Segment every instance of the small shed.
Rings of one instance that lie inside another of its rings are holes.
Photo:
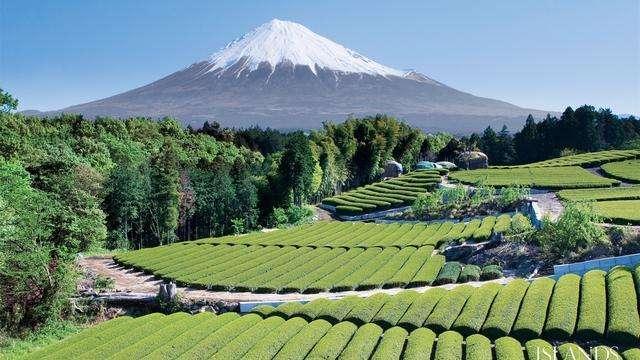
[[[476,151],[466,151],[459,154],[456,161],[460,168],[471,170],[472,169],[479,169],[488,167],[488,156],[482,152]]]
[[[383,175],[384,178],[391,178],[400,176],[403,172],[403,165],[393,160],[388,160],[385,165],[385,169]]]

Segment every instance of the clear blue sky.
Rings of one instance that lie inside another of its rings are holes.
[[[0,5],[0,86],[20,98],[20,109],[51,110],[105,97],[146,84],[204,58],[235,38],[273,18],[299,22],[316,32],[386,65],[401,69],[415,69],[458,89],[482,96],[505,100],[521,106],[549,110],[561,110],[568,105],[590,104],[611,107],[614,112],[640,114],[640,1],[634,0],[424,1],[345,1],[341,0],[309,1],[140,1],[122,0],[100,1],[74,0],[57,1],[1,0]]]

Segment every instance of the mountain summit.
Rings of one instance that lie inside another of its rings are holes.
[[[505,102],[479,97],[456,90],[415,71],[403,72],[383,65],[313,32],[304,26],[293,22],[274,19],[235,40],[208,58],[142,87],[107,98],[67,108],[60,111],[79,113],[89,116],[149,116],[153,117],[172,116],[197,127],[205,121],[215,120],[226,126],[244,127],[254,125],[290,129],[302,129],[317,128],[326,120],[340,121],[350,115],[362,116],[384,113],[404,119],[413,125],[432,131],[449,131],[461,133],[482,129],[488,125],[499,127],[505,124],[512,128],[520,126],[528,113],[543,117],[543,112],[521,108]]]

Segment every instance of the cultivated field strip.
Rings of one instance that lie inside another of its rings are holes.
[[[619,185],[619,180],[610,179],[596,175],[583,168],[575,166],[563,166],[561,167],[534,167],[512,168],[495,168],[460,171],[449,174],[449,179],[467,184],[476,185],[482,185],[499,187],[516,186],[524,186],[532,188],[549,189],[555,190],[564,189],[595,188],[604,188]]]
[[[482,241],[486,240],[494,233],[500,233],[505,231],[509,228],[511,221],[511,216],[506,213],[497,217],[491,216],[473,220],[467,223],[456,223],[447,221],[428,224],[414,223],[405,223],[383,224],[356,222],[321,222],[288,229],[277,230],[269,232],[256,232],[239,236],[227,236],[203,239],[190,242],[187,244],[213,244],[279,246],[342,247],[377,247],[432,246],[437,247],[446,241],[457,240]],[[157,257],[158,250],[145,253]]]
[[[640,158],[640,150],[605,150],[607,151],[593,152],[567,156],[529,164],[508,166],[497,166],[491,168],[512,168],[535,167],[550,167],[571,166],[592,167],[611,162],[631,159]]]
[[[640,200],[618,200],[614,201],[599,201],[594,204],[594,211],[607,222],[624,225],[636,225],[640,224]]]
[[[603,172],[609,176],[626,182],[635,183],[640,183],[640,160],[627,160],[629,161],[614,162],[605,164],[601,167]]]
[[[631,186],[629,187],[621,187],[598,189],[582,189],[562,190],[558,192],[558,196],[563,200],[572,201],[594,201],[617,200],[640,200],[640,186]]]
[[[438,334],[427,328],[419,328],[411,330],[396,326],[384,328],[372,322],[360,326],[350,321],[344,321],[333,324],[323,319],[309,321],[301,317],[285,318],[274,316],[263,319],[254,313],[242,316],[235,313],[216,315],[209,313],[190,315],[183,313],[176,313],[171,315],[153,314],[135,318],[115,319],[27,355],[27,359],[220,359],[228,360],[238,359],[414,359],[459,360],[465,359],[528,360],[553,359],[565,360],[586,359],[613,359],[636,360],[640,349],[632,347],[613,348],[601,345],[588,349],[567,341],[554,349],[550,342],[540,339],[533,339],[522,343],[512,337],[500,337],[492,341],[483,335],[477,334],[465,337],[460,333],[448,330]]]
[[[439,288],[434,288],[422,293],[406,290],[395,295],[376,294],[367,298],[347,297],[337,300],[317,299],[305,304],[287,303],[277,307],[265,306],[256,307],[252,312],[263,316],[302,317],[308,320],[322,319],[334,323],[345,320],[360,324],[372,322],[386,329],[396,325],[410,331],[424,326],[438,334],[451,329],[464,335],[480,333],[493,340],[507,335],[523,341],[538,338],[561,340],[575,339],[586,340],[605,340],[612,343],[632,345],[640,343],[640,322],[638,293],[640,293],[640,266],[634,269],[619,267],[608,272],[593,270],[581,277],[574,274],[567,274],[555,281],[549,278],[539,278],[529,283],[521,279],[514,280],[505,285],[490,282],[478,288],[467,285],[461,285],[449,291]]]
[[[321,203],[332,206],[335,206],[338,213],[345,214],[358,214],[384,210],[412,204],[419,194],[424,194],[434,188],[441,182],[441,175],[446,173],[447,171],[443,169],[435,169],[433,170],[424,170],[414,171],[402,176],[360,187],[329,198],[323,199]]]

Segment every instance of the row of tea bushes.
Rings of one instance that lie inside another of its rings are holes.
[[[466,337],[456,331],[447,331],[437,334],[427,328],[420,328],[410,331],[401,327],[391,327],[385,330],[372,322],[360,326],[348,321],[333,324],[321,319],[309,322],[301,317],[286,319],[275,316],[264,319],[255,314],[240,316],[234,313],[219,315],[204,313],[196,315],[177,313],[172,315],[152,314],[134,319],[125,317],[109,321],[41,349],[28,355],[26,359],[86,359],[91,358],[132,359],[246,359],[412,359],[457,360],[467,359],[526,360],[556,359],[563,360],[615,359],[636,360],[640,351],[636,348],[625,349],[619,352],[611,347],[599,346],[589,349],[581,347],[573,343],[565,343],[556,348],[546,341],[539,339],[530,340],[522,344],[514,338],[500,337],[493,342],[482,335],[476,334]]]
[[[332,322],[347,320],[359,324],[373,322],[383,327],[398,326],[409,330],[426,327],[438,333],[449,329],[468,335],[479,332],[493,340],[506,335],[522,340],[540,337],[557,340],[576,338],[584,340],[606,340],[619,344],[637,344],[640,340],[640,319],[637,294],[640,290],[640,266],[633,270],[622,267],[615,268],[607,273],[594,269],[581,277],[574,274],[563,275],[558,281],[547,278],[539,278],[530,283],[521,279],[514,280],[505,285],[488,283],[476,288],[468,285],[460,285],[451,290],[436,288],[420,293],[408,290],[395,295],[377,294],[367,298],[349,297],[338,300],[315,300],[306,304],[288,303],[276,308],[268,306],[258,307],[253,311],[267,317],[273,314],[286,317],[302,316],[310,320],[320,318]]]
[[[357,188],[329,198],[323,199],[322,203],[326,205],[335,206],[337,213],[354,215],[400,207],[412,204],[419,194],[423,194],[437,186],[441,181],[441,175],[447,172],[443,169],[435,170],[421,170],[412,172],[406,175]]]
[[[260,245],[331,247],[387,247],[424,246],[429,245],[437,248],[444,242],[462,239],[477,242],[486,240],[493,234],[502,233],[508,230],[512,221],[512,216],[507,213],[496,217],[490,216],[465,222],[457,222],[446,221],[427,224],[423,223],[403,223],[381,224],[373,223],[324,221],[292,228],[267,232],[256,232],[239,236],[227,236],[197,240],[191,243],[203,244]],[[513,216],[524,216],[518,213]]]
[[[560,199],[568,201],[583,201],[628,200],[640,200],[640,186],[630,186],[628,187],[602,188],[590,189],[582,189],[562,190],[557,193]]]
[[[629,161],[615,162],[609,163],[602,165],[602,171],[609,176],[626,182],[635,183],[640,183],[640,160],[627,160]]]
[[[550,167],[571,166],[592,167],[611,162],[616,161],[640,158],[640,150],[607,150],[605,151],[585,153],[561,157],[534,163],[521,165],[507,166],[497,166],[493,168],[511,168],[534,167]]]
[[[619,181],[602,177],[594,174],[582,168],[574,166],[564,166],[562,167],[539,167],[517,168],[494,168],[462,171],[454,172],[449,175],[449,179],[466,184],[491,186],[498,187],[523,186],[531,188],[549,189],[553,190],[585,188],[604,188],[619,185]]]
[[[191,286],[213,290],[262,292],[269,293],[286,293],[290,292],[311,293],[330,291],[363,290],[379,288],[427,286],[432,284],[456,282],[460,273],[450,274],[451,262],[444,271],[445,257],[434,253],[434,247],[429,245],[420,247],[408,246],[400,248],[394,247],[345,248],[244,245],[179,244],[161,248],[149,249],[140,254],[130,253],[118,255],[114,258],[119,263],[186,286]],[[465,277],[466,281],[477,280],[477,272],[466,272]],[[462,269],[461,263],[454,264]]]

